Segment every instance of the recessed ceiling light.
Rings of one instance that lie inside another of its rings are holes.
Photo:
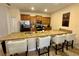
[[[32,6],[31,10],[35,10],[34,6],[33,8]]]
[[[47,9],[44,9],[45,12],[47,12]]]

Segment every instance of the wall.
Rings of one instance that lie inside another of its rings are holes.
[[[9,9],[0,5],[0,36],[5,35],[8,33],[8,29],[7,20],[8,19],[7,16],[7,10]]]
[[[51,23],[52,29],[57,29],[62,28],[60,27],[64,28],[69,29],[73,31],[73,33],[76,33],[76,36],[79,41],[79,4],[75,4],[71,6],[69,6],[67,7],[52,14],[51,17]],[[69,27],[62,27],[62,21],[62,17],[63,13],[68,13],[66,12],[70,12],[70,18]]]
[[[30,14],[31,16],[40,15],[44,17],[50,17],[50,15],[48,14],[41,13],[29,12],[21,12],[21,14]]]
[[[19,10],[15,8],[11,8],[6,6],[0,5],[0,36],[9,34],[10,33],[15,32],[19,32],[20,30],[19,26],[20,16],[20,11]]]

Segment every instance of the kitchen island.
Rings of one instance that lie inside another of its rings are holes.
[[[3,50],[5,55],[6,53],[6,48],[5,41],[7,41],[12,40],[10,41],[17,40],[30,38],[34,38],[35,37],[36,38],[46,36],[52,36],[52,37],[56,35],[67,34],[67,33],[71,33],[71,31],[59,30],[50,30],[46,31],[42,31],[32,32],[15,32],[4,36],[0,37],[0,40],[2,43]]]
[[[60,30],[50,30],[48,31],[43,31],[31,32],[17,32],[9,34],[5,36],[0,37],[0,41],[2,41],[15,40],[24,39],[36,37],[48,36],[52,36],[64,34],[70,33],[72,32]]]

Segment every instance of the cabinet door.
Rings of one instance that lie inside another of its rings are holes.
[[[42,16],[36,15],[36,22],[42,21]]]
[[[30,20],[30,15],[22,14],[21,15],[21,20]]]
[[[18,22],[16,17],[11,17],[9,21],[9,33],[17,32],[18,31],[17,27],[18,29],[18,23],[16,22]]]
[[[32,24],[35,24],[36,22],[36,17],[35,16],[31,16],[31,20],[30,18]]]
[[[50,23],[50,17],[42,17],[42,23],[46,25],[49,25]]]

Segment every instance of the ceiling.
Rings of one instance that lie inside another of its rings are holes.
[[[18,8],[18,10],[19,8],[21,12],[32,12],[45,13],[49,13],[49,14],[54,12],[58,10],[68,6],[73,4],[69,3],[10,3],[9,6]],[[31,7],[34,7],[35,9],[36,10],[31,10]],[[45,9],[49,10],[46,12],[44,12],[44,8]]]

